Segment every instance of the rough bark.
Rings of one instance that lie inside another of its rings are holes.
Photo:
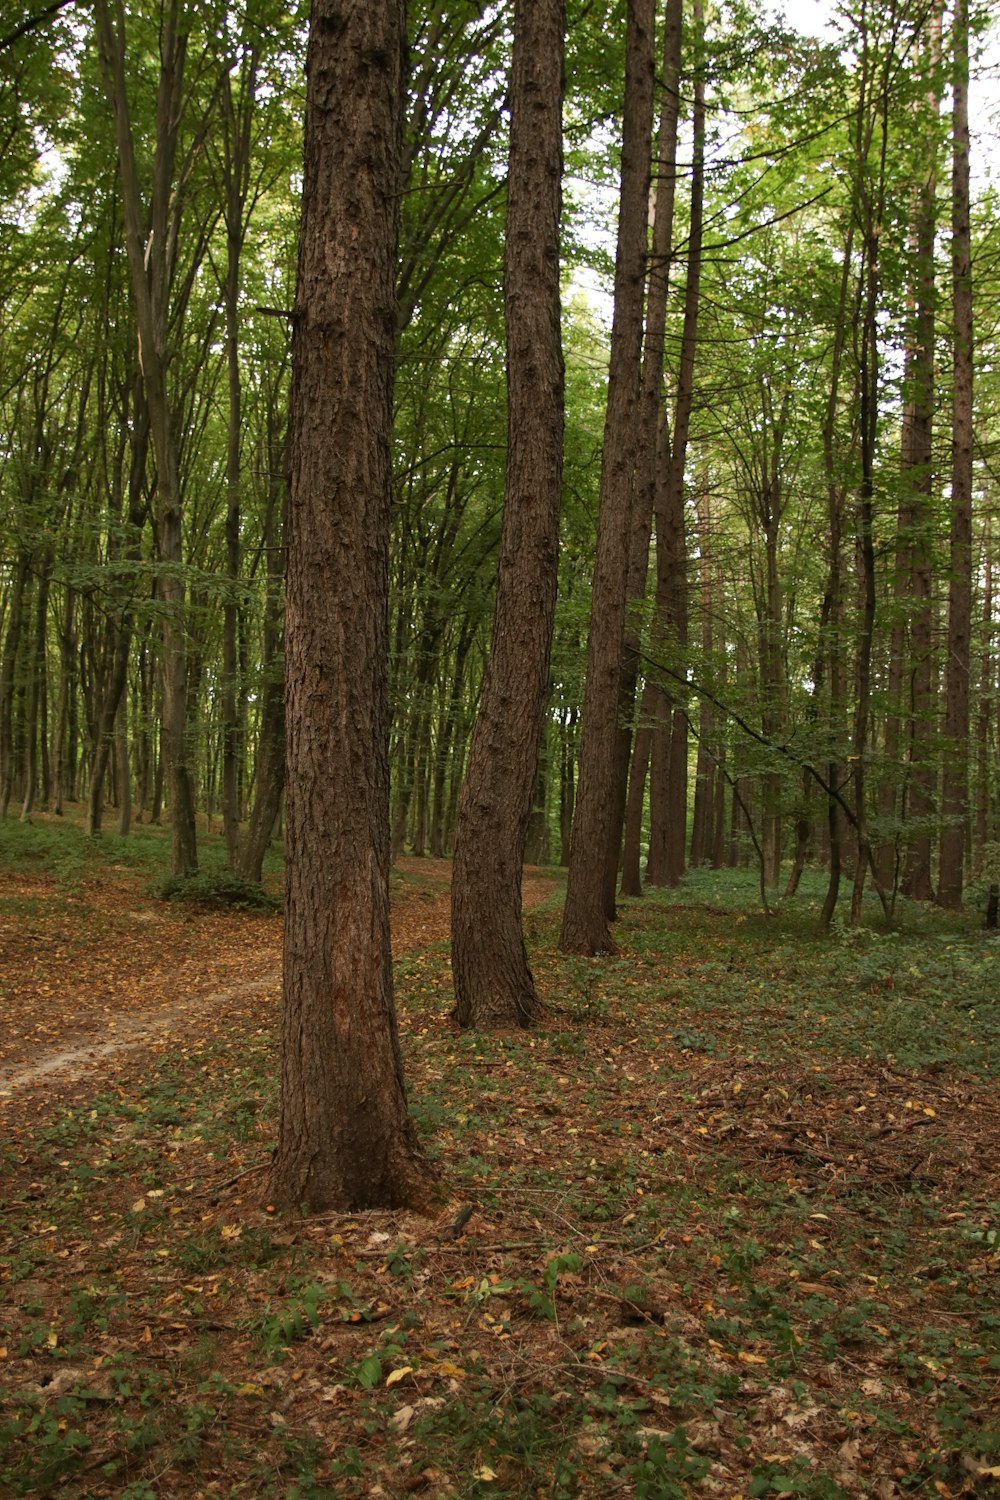
[[[616,951],[607,920],[607,869],[620,830],[613,826],[616,803],[615,771],[634,462],[634,416],[640,392],[655,41],[655,7],[651,0],[629,0],[628,10],[620,207],[607,405],[601,475],[597,542],[584,695],[579,774],[573,825],[571,858],[560,944],[561,949],[593,954]]]
[[[560,327],[559,238],[562,162],[562,88],[565,15],[563,0],[515,0],[505,270],[508,394],[508,445],[503,520],[492,644],[472,736],[458,813],[452,883],[452,956],[457,1018],[462,1027],[504,1027],[529,1025],[541,1009],[524,946],[521,916],[521,876],[546,701],[556,594],[563,439],[564,377]]]
[[[398,233],[404,35],[404,0],[314,0],[308,45],[303,202],[293,340],[293,374],[286,622],[287,873],[280,1123],[271,1182],[271,1198],[286,1204],[347,1211],[418,1203],[427,1193],[427,1175],[408,1113],[393,996],[389,922],[387,608],[393,358],[396,321],[394,276]]]

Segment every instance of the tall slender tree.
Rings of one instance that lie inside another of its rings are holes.
[[[938,900],[945,907],[959,906],[962,899],[966,816],[968,809],[968,740],[970,708],[971,584],[971,536],[973,468],[973,315],[970,192],[969,77],[969,25],[967,0],[955,0],[952,29],[952,99],[952,268],[953,332],[952,482],[944,734],[946,754],[942,791],[942,814],[945,821],[941,837]]]
[[[141,190],[128,93],[124,7],[119,2],[113,16],[107,0],[96,0],[95,13],[107,95],[114,115],[119,164],[127,256],[138,334],[139,354],[156,462],[159,548],[162,565],[164,710],[163,735],[170,776],[172,846],[175,874],[189,874],[197,868],[194,780],[190,763],[190,742],[187,730],[187,673],[183,563],[182,499],[175,418],[168,378],[171,292],[180,226],[181,192],[177,178],[179,130],[183,112],[185,63],[187,43],[179,0],[167,0],[161,27],[152,184],[147,215]]]
[[[641,392],[641,355],[651,153],[655,43],[655,7],[651,0],[628,0],[620,205],[608,390],[580,752],[580,766],[573,821],[572,850],[560,944],[562,950],[597,953],[616,949],[608,924],[608,869],[616,858],[620,827],[620,805],[615,774],[634,465],[633,423]]]
[[[472,736],[458,814],[452,890],[452,957],[458,1022],[464,1026],[527,1024],[538,1015],[539,1003],[524,946],[521,921],[521,874],[546,701],[556,596],[563,433],[564,372],[561,342],[559,236],[562,165],[562,90],[565,17],[563,0],[515,0],[505,273],[508,398],[508,441],[503,523],[491,653]]]

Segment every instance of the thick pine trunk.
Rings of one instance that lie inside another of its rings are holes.
[[[393,996],[389,922],[387,611],[393,359],[396,333],[395,265],[398,236],[404,30],[404,0],[314,0],[309,37],[302,219],[293,342],[293,377],[286,625],[287,871],[280,1124],[271,1182],[271,1197],[290,1206],[347,1210],[415,1204],[426,1194],[427,1177],[407,1108]]]

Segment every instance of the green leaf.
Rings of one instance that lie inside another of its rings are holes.
[[[377,1355],[370,1355],[360,1363],[357,1372],[357,1377],[361,1386],[367,1389],[372,1389],[381,1383],[383,1374],[381,1361]]]

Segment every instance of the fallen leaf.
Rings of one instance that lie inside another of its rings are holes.
[[[415,1414],[415,1408],[411,1405],[403,1405],[397,1409],[390,1419],[390,1425],[397,1434],[401,1434],[405,1432],[412,1421]]]

